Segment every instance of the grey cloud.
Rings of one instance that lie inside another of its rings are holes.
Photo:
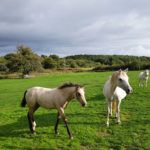
[[[77,54],[81,53],[88,54],[127,54],[131,55],[135,54],[135,50],[138,51],[137,55],[150,55],[150,11],[149,7],[150,5],[150,1],[144,0],[134,0],[130,1],[126,0],[88,0],[40,0],[25,0],[27,1],[19,0],[1,0],[0,11],[0,54],[2,55],[6,53],[14,50],[17,45],[22,44],[26,44],[31,47],[40,54],[44,54],[55,53],[61,55]]]

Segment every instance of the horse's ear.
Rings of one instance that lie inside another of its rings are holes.
[[[127,68],[123,71],[127,73],[128,72],[128,68]]]
[[[120,68],[118,71],[119,75],[122,71]]]
[[[89,84],[82,84],[81,87],[83,87],[83,88],[87,85]]]
[[[80,87],[84,89],[85,85],[81,85]]]

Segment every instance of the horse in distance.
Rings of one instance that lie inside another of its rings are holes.
[[[106,123],[108,127],[109,125],[109,115],[112,116],[112,106],[114,106],[116,102],[117,105],[116,108],[116,113],[117,123],[118,123],[122,122],[120,120],[120,108],[121,100],[125,98],[127,95],[128,94],[132,92],[132,88],[129,83],[128,78],[127,71],[129,70],[122,71],[121,69],[118,71],[114,72],[110,78],[105,82],[103,90],[103,93],[107,101],[107,121]]]
[[[64,110],[68,104],[72,99],[77,99],[83,107],[87,105],[86,99],[85,96],[84,87],[78,84],[68,83],[66,83],[56,88],[50,89],[51,88],[37,87],[33,87],[25,91],[24,96],[22,100],[21,105],[23,108],[27,104],[29,108],[29,110],[27,114],[29,125],[30,130],[34,135],[35,131],[36,123],[33,115],[34,113],[40,106],[44,108],[51,109],[56,109],[58,110],[57,119],[55,126],[55,134],[58,134],[58,128],[59,120],[62,118],[64,122],[70,139],[73,139],[73,137],[69,129],[66,116],[65,115]]]
[[[140,72],[139,77],[139,86],[142,87],[146,86],[147,88],[147,84],[149,77],[149,70],[144,70],[146,71]]]

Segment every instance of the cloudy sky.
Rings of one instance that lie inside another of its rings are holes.
[[[13,51],[14,51],[18,45],[24,44],[30,46],[37,54],[57,54],[61,56],[76,54],[107,54],[142,55],[150,56],[150,0],[0,0],[0,56]]]

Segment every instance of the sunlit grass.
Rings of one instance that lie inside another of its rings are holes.
[[[41,149],[68,150],[73,149],[77,150],[84,149],[82,150],[116,149],[150,149],[150,141],[149,143],[150,135],[150,82],[147,88],[138,88],[138,72],[129,72],[130,81],[134,91],[133,94],[129,95],[121,104],[121,115],[122,125],[116,125],[114,117],[110,121],[110,127],[106,127],[105,123],[106,121],[106,103],[102,93],[103,84],[107,79],[111,72],[94,73],[86,72],[82,73],[70,73],[52,74],[28,79],[0,80],[0,145],[0,149]],[[88,103],[88,108],[82,108],[78,102],[74,100],[70,103],[65,112],[69,122],[69,126],[75,140],[69,140],[66,130],[62,121],[59,127],[59,136],[54,136],[54,126],[56,119],[57,110],[48,110],[41,108],[35,112],[35,116],[37,127],[36,129],[37,133],[35,136],[30,136],[27,119],[26,117],[28,108],[21,108],[20,104],[24,91],[28,88],[34,86],[55,87],[65,82],[70,82],[79,83],[85,85],[86,96]]]

